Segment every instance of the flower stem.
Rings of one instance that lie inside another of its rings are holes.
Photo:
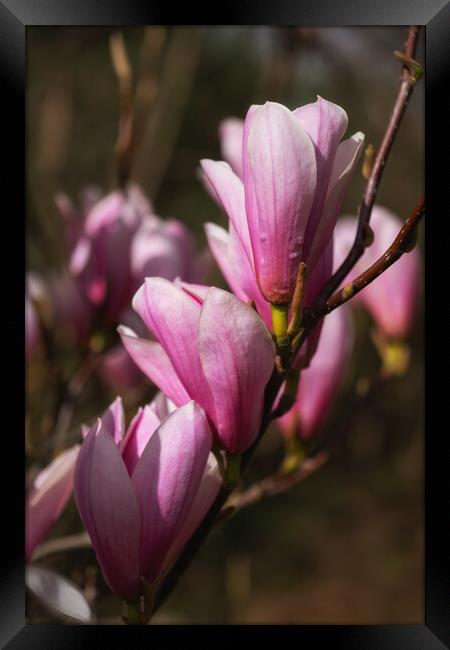
[[[277,343],[279,347],[283,347],[289,342],[287,334],[288,326],[288,313],[289,305],[279,305],[271,304],[272,321],[273,327],[273,332],[275,336]]]

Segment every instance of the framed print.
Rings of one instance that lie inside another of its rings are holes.
[[[147,9],[138,3],[87,6],[2,0],[0,7],[0,58],[5,115],[5,264],[6,384],[5,472],[0,641],[4,648],[81,647],[113,635],[148,634],[149,641],[181,640],[191,633],[214,644],[219,626],[222,640],[261,631],[272,642],[325,643],[337,648],[441,649],[450,645],[447,499],[445,417],[435,378],[443,369],[445,307],[434,315],[446,292],[436,288],[447,240],[439,231],[445,217],[446,166],[435,154],[444,150],[450,11],[445,2],[359,3],[252,3],[243,0],[220,6],[213,25],[207,10],[184,6],[170,13],[160,2]],[[21,395],[23,335],[25,339],[25,448],[17,439],[19,404],[8,401],[11,393]],[[25,291],[25,326],[22,331],[12,313]],[[440,365],[433,374],[433,342],[440,346]]]

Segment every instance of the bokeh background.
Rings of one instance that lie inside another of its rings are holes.
[[[322,469],[290,493],[245,509],[212,534],[171,598],[153,620],[163,623],[423,623],[423,297],[410,339],[411,359],[406,375],[378,382],[380,360],[370,338],[371,322],[365,311],[353,310],[356,332],[355,350],[337,405],[324,426],[332,458]],[[400,68],[392,50],[402,49],[405,33],[403,28],[333,28],[192,27],[186,28],[127,28],[122,30],[135,79],[143,72],[155,80],[157,93],[137,152],[132,176],[150,197],[159,216],[179,218],[195,233],[199,250],[206,245],[202,223],[212,221],[225,225],[225,217],[207,194],[196,176],[200,158],[220,159],[218,123],[227,116],[244,117],[249,104],[276,100],[292,108],[313,101],[318,94],[343,106],[349,115],[349,134],[361,129],[368,143],[378,144],[396,93]],[[27,31],[27,207],[27,269],[45,273],[64,264],[62,222],[54,206],[53,195],[62,189],[75,200],[83,186],[94,184],[109,192],[115,185],[114,145],[118,126],[118,92],[109,52],[110,28],[32,28]],[[424,186],[423,84],[418,82],[385,172],[377,202],[406,217]],[[79,361],[77,350],[61,348],[50,363],[45,357],[27,368],[26,448],[28,473],[48,463],[48,446],[55,424],[52,414],[58,398],[53,380],[56,364],[68,382]],[[50,555],[43,563],[70,577],[92,596],[101,622],[119,622],[117,603],[108,593],[90,548]],[[98,416],[115,395],[93,375],[77,399],[72,415],[67,445],[78,439],[80,424]],[[283,449],[275,426],[263,442],[246,481],[276,470]],[[72,500],[49,538],[83,530]],[[361,173],[356,173],[343,213],[355,214],[364,183]],[[124,396],[129,415],[155,392],[147,383],[139,392]],[[54,620],[37,602],[29,600],[29,620],[36,623]],[[208,283],[225,287],[221,274],[213,265]],[[416,59],[424,61],[422,33]],[[418,242],[423,251],[423,231]]]

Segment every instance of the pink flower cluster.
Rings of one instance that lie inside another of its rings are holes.
[[[68,283],[56,301],[60,315],[74,325],[80,336],[89,331],[78,307],[83,303],[87,320],[99,309],[106,322],[123,321],[131,296],[133,309],[153,338],[144,338],[127,323],[118,327],[124,348],[109,359],[111,374],[124,377],[121,355],[129,354],[141,371],[162,391],[152,403],[139,410],[125,432],[123,405],[119,397],[91,429],[83,429],[84,443],[63,454],[38,477],[28,501],[27,558],[63,508],[71,489],[74,465],[75,500],[109,587],[126,602],[135,603],[141,592],[141,578],[154,585],[163,576],[204,517],[223,483],[213,451],[227,457],[245,452],[257,438],[262,422],[265,390],[274,369],[276,350],[273,338],[271,306],[290,305],[300,261],[307,263],[306,305],[310,305],[333,270],[350,248],[355,226],[349,219],[337,221],[365,140],[360,132],[343,141],[348,119],[344,109],[319,97],[317,101],[292,111],[275,102],[250,107],[244,122],[228,118],[220,127],[222,150],[227,162],[202,160],[205,185],[230,218],[228,231],[210,222],[205,227],[209,245],[233,293],[199,284],[203,258],[195,257],[191,237],[179,222],[160,220],[137,187],[100,198],[88,192],[79,215],[65,196],[58,196],[58,205],[65,222],[70,256]],[[337,394],[352,349],[353,337],[348,306],[326,317],[296,361],[304,366],[294,408],[280,420],[285,431],[297,426],[300,437],[310,438],[323,422]],[[417,279],[417,256],[410,255],[361,293],[361,299],[388,336],[403,336],[410,326]],[[398,220],[382,208],[375,208],[373,218],[375,241],[357,268],[364,268],[382,252],[398,231]],[[27,350],[31,350],[40,336],[32,306],[27,302]]]

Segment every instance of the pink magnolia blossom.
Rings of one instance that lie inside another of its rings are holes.
[[[27,497],[26,508],[26,546],[25,550],[26,560],[29,561],[35,548],[43,539],[61,514],[72,492],[74,470],[80,447],[76,444],[59,455],[43,470],[39,473],[34,482],[31,490]]]
[[[151,405],[139,410],[125,434],[123,412],[120,400],[116,400],[109,409],[85,437],[75,469],[74,492],[80,515],[87,529],[105,578],[113,592],[127,602],[136,602],[141,590],[141,575],[153,584],[173,561],[208,510],[220,487],[220,480],[216,474],[214,481],[209,475],[214,472],[213,462],[209,458],[212,442],[211,432],[203,409],[192,401],[173,411],[161,422]]]
[[[306,261],[310,278],[330,240],[357,161],[361,151],[364,137],[360,132],[340,143],[347,126],[347,115],[342,108],[319,97],[317,101],[292,111],[279,104],[268,102],[262,106],[251,106],[245,119],[242,144],[242,179],[233,171],[228,163],[209,160],[201,161],[203,172],[230,220],[229,251],[222,233],[214,232],[221,241],[222,259],[221,266],[231,268],[234,284],[248,296],[248,274],[253,275],[264,299],[275,304],[287,304],[292,297],[296,275],[300,261]],[[242,269],[236,270],[234,264],[237,255],[242,261]]]
[[[140,338],[129,328],[119,327],[123,343],[133,359],[145,374],[179,407],[193,398],[204,408],[213,427],[214,434],[219,444],[230,453],[241,453],[253,442],[257,434],[262,415],[264,389],[273,369],[275,354],[274,344],[268,330],[254,310],[226,291],[213,287],[209,288],[169,282],[161,278],[148,278],[133,299],[133,305],[157,341],[151,341]]]
[[[106,321],[116,323],[129,303],[135,291],[146,276],[155,275],[172,279],[179,276],[188,281],[197,281],[205,271],[205,257],[195,255],[192,235],[182,223],[174,219],[165,221],[154,214],[152,207],[141,190],[135,185],[124,191],[114,191],[101,198],[98,193],[89,192],[83,199],[81,212],[76,210],[66,195],[57,194],[56,203],[64,222],[69,258],[68,269],[80,292],[93,311],[100,311]]]
[[[363,304],[371,314],[379,329],[389,338],[403,338],[408,335],[414,319],[419,286],[421,263],[419,252],[416,248],[405,254],[382,274],[355,296],[355,300]],[[356,277],[382,256],[395,238],[403,224],[400,218],[382,206],[373,206],[370,224],[374,234],[374,241],[366,250],[345,281],[345,283]],[[357,227],[357,219],[352,217],[344,217],[339,220],[336,228],[335,249],[336,267],[344,260],[353,243]]]
[[[332,408],[346,371],[353,344],[353,330],[347,306],[335,310],[325,317],[319,344],[315,355],[308,368],[302,371],[299,383],[296,402],[292,409],[278,420],[284,431],[289,432],[296,426],[301,438],[308,439],[312,436],[324,421]]]

